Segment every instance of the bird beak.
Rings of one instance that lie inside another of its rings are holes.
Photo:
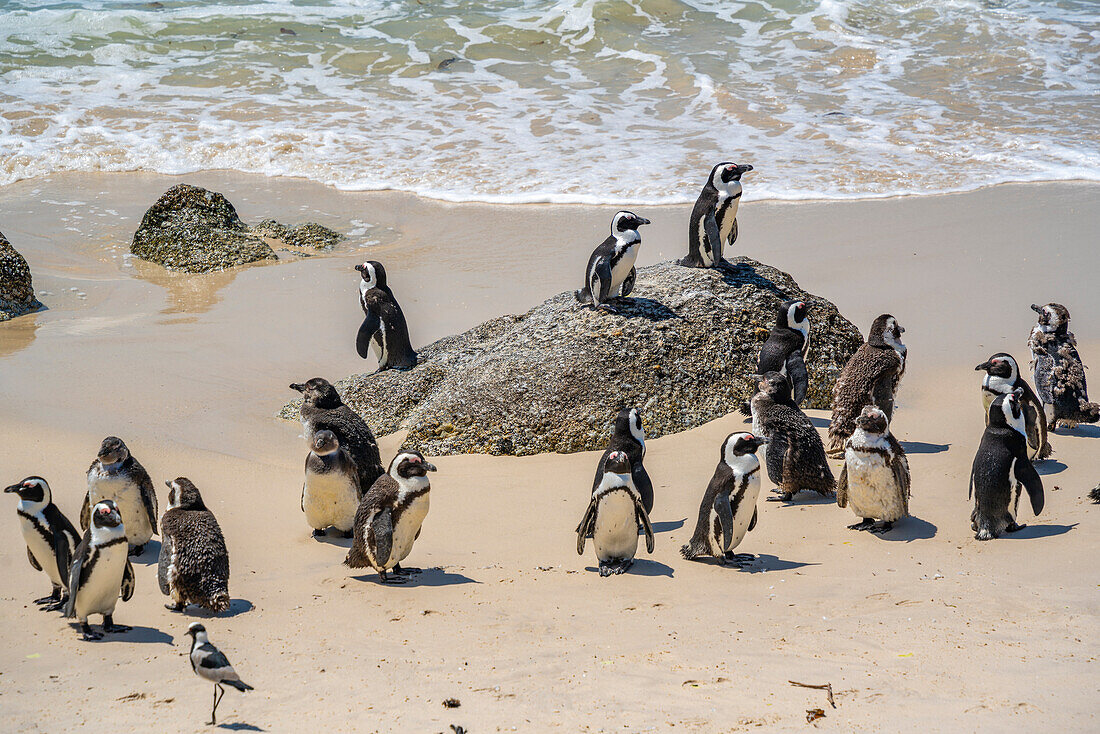
[[[6,493],[16,493],[20,491],[23,485],[20,484],[16,484],[7,487],[3,490],[5,494]]]
[[[765,445],[769,443],[769,439],[765,437],[758,436],[756,439],[758,446],[763,445]]]
[[[648,219],[640,217],[637,218],[639,225],[648,225],[652,222]]]
[[[166,481],[165,480],[165,485],[171,489],[172,487],[172,481],[170,480]]]
[[[1034,311],[1041,314],[1042,312],[1042,307],[1039,306],[1035,304],[1031,304],[1030,308]]]
[[[424,470],[434,472],[437,471],[436,466],[430,463],[425,461],[423,464]]]
[[[977,371],[988,370],[992,366],[991,362],[987,361],[976,366],[975,369]]]
[[[754,170],[752,165],[747,164],[745,165],[738,165],[738,169],[741,174]]]
[[[363,268],[362,264],[359,264],[353,267],[358,272],[362,272]]]
[[[305,388],[306,388],[305,384],[297,383],[293,383],[288,387],[299,392],[304,392]]]

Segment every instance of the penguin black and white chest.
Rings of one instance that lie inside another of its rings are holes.
[[[721,565],[731,564],[739,566],[753,556],[733,554],[733,550],[757,524],[757,501],[761,484],[760,463],[756,455],[757,449],[765,443],[764,439],[745,432],[734,432],[723,441],[719,462],[703,496],[694,533],[690,541],[681,548],[681,555],[687,560],[703,555],[715,556]]]
[[[361,274],[359,289],[359,300],[364,313],[364,320],[357,334],[356,345],[358,354],[365,360],[372,350],[378,361],[380,371],[390,369],[408,370],[416,366],[418,357],[411,344],[406,320],[400,307],[387,283],[386,272],[381,263],[376,261],[367,261],[355,267]]]
[[[617,296],[626,297],[632,292],[636,278],[635,262],[641,243],[641,237],[638,228],[651,222],[628,211],[620,211],[612,218],[611,235],[595,248],[588,262],[585,272],[585,285],[574,294],[578,301],[598,309],[617,312],[607,301]]]
[[[783,375],[774,371],[757,377],[757,392],[750,402],[754,426],[759,426],[759,432],[767,441],[765,461],[769,478],[778,486],[779,501],[789,501],[801,490],[816,491],[824,496],[830,496],[835,488],[835,481],[820,437],[809,419],[793,402],[789,380]]]
[[[172,599],[172,603],[164,605],[170,610],[181,611],[189,604],[196,604],[215,614],[229,609],[230,601],[228,586],[230,568],[228,554],[222,530],[214,515],[205,505],[197,487],[184,476],[165,483],[169,489],[169,507],[161,519],[162,542],[158,567],[158,581],[161,592]]]
[[[805,363],[810,343],[810,326],[808,318],[809,308],[804,301],[789,300],[780,304],[777,310],[776,324],[771,330],[760,352],[757,370],[758,375],[776,371],[787,376],[791,383],[794,403],[799,406],[805,398],[808,388],[808,371]]]
[[[1047,436],[1048,430],[1043,404],[1021,374],[1016,360],[1008,353],[998,353],[993,355],[985,362],[976,366],[975,371],[985,371],[981,387],[984,411],[988,422],[990,405],[997,396],[1021,390],[1028,443],[1032,450],[1032,460],[1048,458],[1052,452]]]
[[[331,430],[320,430],[313,435],[311,450],[306,459],[301,506],[310,527],[314,529],[314,536],[323,536],[329,527],[334,527],[348,538],[352,536],[355,515],[362,497],[356,465],[348,452],[341,446],[337,437]]]
[[[147,471],[131,454],[123,440],[110,436],[103,440],[96,459],[92,463],[87,473],[87,490],[80,516],[81,529],[89,528],[90,508],[100,501],[109,499],[115,502],[126,526],[131,555],[140,556],[146,544],[157,531],[157,500],[152,481]]]
[[[885,533],[892,529],[893,523],[909,515],[908,504],[910,493],[910,474],[907,458],[901,445],[890,432],[888,419],[883,411],[875,406],[869,405],[864,407],[856,423],[856,429],[846,442],[844,463],[837,486],[837,505],[842,508],[849,506],[862,521],[847,527],[857,530],[866,530],[876,533]],[[881,525],[876,524],[876,519],[882,521]]]
[[[1041,307],[1035,304],[1030,307],[1038,313],[1037,325],[1033,329],[1029,338],[1034,382],[1037,394],[1043,405],[1048,424],[1052,430],[1061,424],[1070,429],[1081,423],[1094,423],[1100,420],[1100,404],[1088,400],[1084,366],[1076,347],[1075,336],[1069,330],[1070,315],[1065,306],[1057,303],[1050,303]]]
[[[303,394],[300,416],[307,437],[312,445],[314,435],[320,430],[329,430],[335,434],[341,447],[348,451],[355,463],[359,476],[361,488],[370,488],[378,477],[386,473],[380,462],[380,455],[374,435],[364,420],[343,402],[335,387],[323,378],[313,378],[305,383],[290,384],[291,388]]]
[[[4,493],[15,493],[19,498],[17,512],[29,562],[34,569],[44,572],[51,582],[52,592],[50,596],[34,600],[36,604],[43,605],[45,611],[56,611],[63,607],[65,599],[62,591],[67,592],[69,571],[73,554],[81,539],[76,529],[53,502],[51,489],[44,478],[32,476],[4,489]]]
[[[126,602],[134,595],[135,575],[128,556],[127,536],[120,511],[113,500],[103,500],[93,506],[88,530],[74,552],[74,559],[69,572],[69,598],[65,607],[65,617],[79,619],[84,639],[89,640],[100,639],[103,635],[92,630],[88,622],[89,615],[98,614],[103,615],[103,633],[127,632],[131,628],[113,624],[113,614],[119,598]]]
[[[850,358],[834,386],[831,423],[829,430],[829,452],[839,456],[843,454],[845,442],[855,429],[855,423],[865,405],[874,404],[884,412],[888,421],[892,421],[894,402],[898,385],[904,372],[907,358],[907,347],[900,341],[904,330],[891,314],[882,314],[874,320],[865,343]]]
[[[419,451],[403,450],[395,456],[387,473],[379,478],[365,495],[355,516],[352,546],[344,563],[353,568],[371,567],[378,571],[382,583],[401,583],[405,581],[404,574],[413,569],[402,569],[399,564],[410,554],[414,541],[418,538],[430,504],[430,483],[426,474],[437,470]],[[392,570],[397,576],[390,576],[386,573]]]
[[[633,563],[637,548],[639,526],[645,533],[647,552],[652,553],[654,548],[654,537],[648,514],[642,504],[641,497],[633,482],[629,457],[624,451],[611,451],[604,463],[605,470],[600,482],[593,490],[589,504],[577,530],[577,549],[579,555],[583,555],[587,538],[592,537],[601,577],[624,573]]]
[[[603,480],[606,470],[606,461],[611,452],[620,451],[626,453],[630,462],[633,482],[641,497],[642,503],[647,513],[652,513],[654,497],[652,483],[643,463],[646,450],[645,435],[639,411],[636,407],[622,408],[615,418],[613,434],[597,467],[593,483],[593,491]]]
[[[681,265],[689,267],[714,267],[723,263],[725,247],[733,244],[737,237],[737,212],[742,192],[741,176],[754,168],[750,165],[740,165],[730,162],[723,162],[714,166],[694,206],[689,219],[688,255],[679,261]]]
[[[989,411],[989,421],[974,459],[970,481],[970,491],[975,503],[971,518],[972,527],[978,540],[988,540],[999,537],[1002,532],[1013,532],[1023,527],[1015,522],[1021,488],[1026,489],[1035,515],[1039,515],[1044,505],[1044,491],[1041,479],[1028,458],[1025,421],[1022,402],[1022,391],[1017,391],[994,398]]]

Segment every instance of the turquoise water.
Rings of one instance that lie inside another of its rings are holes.
[[[187,172],[215,168],[308,178],[346,189],[400,189],[452,200],[599,202],[690,201],[713,162],[729,159],[752,163],[746,198],[852,197],[959,190],[1004,181],[1100,178],[1100,1],[884,0],[829,1],[613,0],[459,2],[287,1],[236,3],[0,0],[0,184],[70,170]]]

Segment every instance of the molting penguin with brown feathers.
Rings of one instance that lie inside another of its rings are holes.
[[[641,497],[642,503],[647,513],[652,513],[654,498],[652,482],[643,464],[646,449],[645,444],[645,436],[639,411],[636,407],[621,408],[615,419],[613,434],[597,467],[592,487],[593,492],[603,479],[606,469],[606,462],[611,452],[620,451],[625,452],[630,461],[633,482]]]
[[[228,588],[230,569],[227,549],[221,529],[214,515],[205,505],[197,487],[188,478],[181,477],[165,483],[169,489],[169,507],[161,519],[162,542],[158,567],[158,579],[160,591],[174,601],[165,607],[174,611],[181,611],[189,604],[195,604],[215,613],[223,612],[229,609],[230,599]]]
[[[152,481],[147,471],[130,452],[125,443],[117,437],[109,436],[102,441],[97,457],[92,463],[87,473],[87,491],[79,518],[81,529],[88,529],[90,521],[90,508],[100,501],[109,499],[115,502],[126,527],[131,556],[140,556],[146,543],[157,533],[157,500]]]
[[[1061,424],[1070,429],[1081,423],[1096,423],[1100,418],[1100,405],[1088,400],[1084,366],[1076,347],[1075,336],[1069,330],[1070,314],[1064,305],[1049,303],[1041,307],[1034,304],[1030,307],[1038,313],[1037,324],[1032,331],[1028,342],[1032,357],[1033,378],[1038,396],[1043,404],[1048,424],[1052,431]]]
[[[742,191],[741,176],[754,168],[750,165],[741,165],[726,161],[714,166],[690,214],[688,238],[688,254],[678,262],[682,266],[700,268],[719,267],[724,263],[725,247],[733,245],[739,233],[736,218]]]
[[[1048,428],[1043,404],[1020,373],[1018,364],[1012,356],[1006,353],[998,353],[993,355],[985,362],[976,366],[975,370],[987,372],[982,381],[983,405],[987,423],[989,419],[989,408],[996,396],[1010,393],[1018,389],[1022,391],[1022,397],[1028,443],[1032,449],[1031,460],[1048,458],[1053,451],[1047,439]]]
[[[795,405],[791,397],[790,384],[784,375],[774,371],[763,375],[756,375],[758,392],[751,401],[753,425],[759,427],[758,433],[767,440],[765,461],[769,478],[777,485],[779,496],[775,501],[790,501],[800,490],[812,490],[829,497],[835,488],[835,480],[830,469],[821,439],[808,417]]]
[[[360,487],[370,488],[377,478],[386,472],[381,465],[377,443],[370,428],[363,419],[343,402],[334,386],[322,378],[313,378],[305,383],[290,384],[290,388],[303,393],[303,401],[300,410],[300,417],[311,445],[315,434],[322,430],[332,431],[354,460],[359,474]]]
[[[355,516],[353,543],[344,563],[351,568],[371,567],[378,571],[382,583],[405,583],[407,573],[414,573],[417,569],[402,569],[400,563],[410,554],[414,541],[418,538],[430,504],[430,483],[426,473],[436,471],[436,467],[427,461],[419,451],[402,450],[393,458],[388,472],[380,477],[365,495]]]
[[[988,540],[996,538],[1003,532],[1014,532],[1023,527],[1016,520],[1021,489],[1026,489],[1035,515],[1039,515],[1044,506],[1044,492],[1041,479],[1029,459],[1021,390],[996,397],[990,406],[989,420],[973,462],[970,480],[970,494],[976,502],[970,519],[977,540]]]
[[[30,565],[36,570],[45,572],[53,587],[51,595],[33,601],[47,611],[56,611],[63,608],[67,600],[70,566],[73,554],[81,539],[76,529],[53,502],[51,489],[45,479],[37,476],[29,476],[18,483],[5,488],[3,492],[16,494],[19,498],[17,511]]]
[[[641,243],[640,226],[649,225],[650,221],[625,210],[616,213],[611,224],[611,234],[592,252],[585,271],[585,285],[573,293],[581,304],[591,305],[595,309],[618,313],[608,302],[615,297],[626,297],[632,292],[636,279],[635,263]]]
[[[856,423],[856,429],[846,441],[845,460],[837,485],[837,505],[842,508],[849,506],[862,521],[847,527],[856,530],[867,530],[874,533],[885,533],[892,529],[893,523],[909,515],[910,477],[908,462],[903,448],[890,432],[888,420],[884,412],[875,406],[869,405],[864,407]],[[882,524],[877,526],[875,520],[881,520]]]
[[[315,537],[323,537],[329,527],[334,527],[347,538],[351,538],[355,515],[362,497],[357,467],[349,452],[340,445],[339,440],[331,430],[319,430],[313,436],[311,450],[306,459],[301,506]]]
[[[103,633],[118,633],[130,631],[131,627],[114,624],[113,614],[119,598],[126,602],[133,596],[136,579],[128,554],[127,537],[121,514],[113,500],[98,501],[91,510],[90,525],[81,542],[74,551],[74,559],[69,572],[69,597],[64,610],[65,617],[79,619],[84,640],[99,640],[104,635],[93,631],[88,620],[90,615],[98,614],[103,616]]]
[[[379,261],[367,261],[354,268],[361,273],[360,287],[360,304],[364,313],[364,320],[357,334],[356,347],[358,354],[366,360],[372,350],[379,361],[378,371],[390,369],[407,370],[417,366],[418,356],[411,344],[407,324],[401,308],[388,285],[385,269]]]
[[[901,334],[905,331],[891,314],[882,314],[874,320],[865,343],[849,359],[835,385],[833,392],[832,418],[828,433],[830,454],[843,455],[845,442],[855,429],[855,422],[865,405],[872,404],[884,412],[888,421],[892,421],[895,395],[906,365],[907,349],[901,341]]]

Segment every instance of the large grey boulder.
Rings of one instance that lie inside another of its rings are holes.
[[[847,360],[862,342],[862,335],[829,301],[802,291],[788,274],[741,256],[723,270],[686,268],[670,262],[640,268],[632,297],[617,302],[618,315],[583,308],[570,292],[557,295],[523,315],[492,319],[462,334],[441,339],[420,350],[420,364],[412,370],[352,376],[335,383],[343,399],[380,435],[408,429],[407,443],[433,455],[480,453],[520,455],[600,449],[609,437],[615,413],[623,404],[640,406],[647,436],[655,437],[690,429],[736,410],[750,395],[759,349],[775,319],[779,302],[799,298],[811,305],[810,387],[805,407],[828,408],[832,387]],[[297,403],[289,403],[279,415],[297,420]]]
[[[0,233],[0,322],[40,309],[42,305],[34,296],[31,272],[26,260],[10,243],[2,233]]]

